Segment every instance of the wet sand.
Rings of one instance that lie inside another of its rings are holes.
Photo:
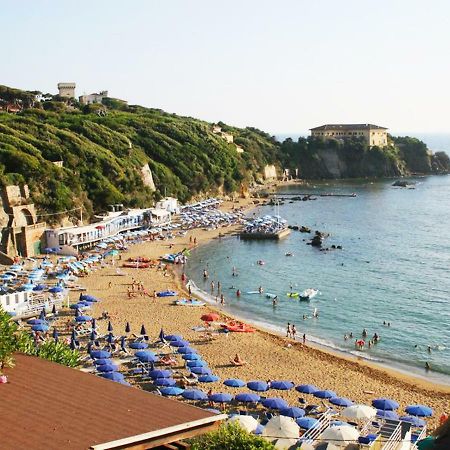
[[[173,306],[174,297],[158,298],[143,296],[128,298],[127,289],[134,279],[143,282],[145,289],[151,294],[155,291],[174,289],[180,294],[177,298],[187,297],[179,275],[169,267],[168,273],[155,269],[140,269],[120,268],[126,276],[116,276],[116,269],[129,257],[141,256],[156,259],[166,253],[179,251],[193,246],[190,242],[190,236],[195,237],[198,246],[223,234],[235,231],[234,227],[211,231],[191,230],[186,236],[164,241],[146,242],[130,246],[129,250],[122,254],[122,260],[80,279],[80,283],[86,287],[88,293],[102,299],[101,303],[95,304],[91,311],[93,316],[99,317],[104,309],[109,312],[116,336],[124,333],[126,322],[130,323],[132,333],[138,334],[143,323],[152,340],[156,340],[161,327],[168,334],[180,334],[192,343],[221,381],[202,385],[203,389],[237,394],[240,390],[223,386],[222,381],[227,378],[240,378],[246,381],[277,379],[291,380],[298,384],[314,384],[320,388],[335,390],[339,396],[347,397],[356,402],[370,404],[373,398],[386,397],[399,400],[401,414],[407,404],[427,404],[435,410],[435,417],[429,420],[429,425],[435,425],[442,412],[450,410],[450,387],[432,383],[371,364],[365,361],[339,355],[260,330],[254,333],[216,333],[212,342],[202,338],[202,332],[192,331],[193,327],[202,326],[201,314],[215,310],[223,314],[223,321],[227,320],[219,304],[200,307],[189,307]],[[266,394],[270,396],[281,396],[294,405],[298,404],[298,397],[304,397],[308,403],[320,404],[320,400],[294,391],[271,391]],[[237,352],[248,363],[242,367],[236,367],[229,363]],[[100,332],[106,333],[107,321],[98,321]],[[247,207],[252,204],[251,200],[240,200],[240,204]],[[71,300],[76,300],[79,294],[73,291]],[[224,209],[231,208],[231,202],[225,202]]]

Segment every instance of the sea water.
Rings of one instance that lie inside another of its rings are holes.
[[[279,208],[266,206],[253,210],[250,215],[279,214],[292,225],[304,225],[330,234],[322,246],[341,245],[343,250],[322,251],[307,244],[312,235],[295,231],[281,241],[244,241],[235,236],[218,239],[193,251],[187,266],[187,272],[200,288],[209,293],[211,280],[220,281],[225,298],[225,310],[276,331],[285,330],[287,322],[294,323],[299,337],[306,333],[306,340],[423,376],[450,385],[450,176],[414,177],[415,189],[396,188],[391,185],[393,180],[320,182],[281,188],[279,194],[355,193],[357,197],[319,197],[315,200],[290,202],[288,197]],[[355,349],[355,338],[361,338],[363,328],[369,333],[366,342],[376,333],[382,337],[378,343],[362,351]],[[309,302],[287,297],[292,285],[293,291],[300,292],[307,288],[317,288],[321,293]],[[275,307],[265,293],[277,294],[279,301]],[[264,294],[247,294],[258,289],[263,286]],[[423,369],[427,361],[433,369],[428,372]],[[205,267],[209,273],[208,280],[202,279]],[[354,339],[343,340],[351,331]],[[237,269],[238,276],[231,275],[233,266]],[[242,293],[240,297],[235,296],[237,287]],[[319,318],[311,317],[317,308]],[[263,260],[265,265],[258,265],[257,260]]]

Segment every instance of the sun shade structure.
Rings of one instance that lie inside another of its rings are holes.
[[[258,403],[261,399],[261,398],[258,394],[252,393],[240,393],[235,396],[235,400],[244,403]]]
[[[299,392],[307,394],[313,394],[319,390],[320,389],[315,386],[310,384],[305,384],[297,386],[296,387],[295,389]]]
[[[394,400],[383,398],[379,398],[372,401],[372,405],[376,408],[382,410],[393,410],[398,408],[399,406],[398,402]]]
[[[305,410],[301,408],[297,407],[288,407],[280,410],[280,415],[282,415],[294,418],[294,419],[299,418],[305,416]]]
[[[278,380],[280,381],[272,381],[270,385],[271,390],[272,389],[281,390],[289,390],[293,388],[294,387],[294,383],[290,381]]]
[[[295,421],[291,418],[286,416],[274,416],[269,420],[264,429],[262,435],[268,438],[278,439],[282,438],[287,439],[299,439],[299,427]]]
[[[249,415],[234,415],[229,418],[227,422],[231,423],[235,423],[239,424],[240,427],[251,433],[255,431],[256,431],[257,427],[258,427],[259,423],[255,418]]]
[[[422,419],[419,418],[415,416],[400,416],[399,419],[400,421],[407,422],[411,424],[415,427],[422,427],[426,425],[426,422]]]
[[[243,387],[247,384],[242,380],[238,379],[228,379],[224,381],[223,384],[230,387],[234,387],[238,388]]]
[[[334,391],[328,390],[321,390],[313,393],[313,394],[315,397],[328,399],[330,398],[337,397],[337,395]]]
[[[345,408],[341,413],[342,416],[349,419],[362,420],[366,420],[374,418],[377,413],[376,409],[364,404],[356,404],[358,405],[353,405]]]
[[[122,448],[140,447],[144,448],[155,447],[204,433],[217,427],[219,421],[227,419],[226,415],[217,415],[182,402],[179,402],[94,375],[75,370],[40,358],[16,354],[16,367],[3,370],[10,381],[1,386],[0,416],[2,417],[2,431],[1,448],[43,450],[68,448],[79,449],[105,450],[117,447]],[[39,398],[45,407],[40,407],[38,414],[23,415],[30,406],[30,398]],[[90,399],[88,403],[80,402],[80,398]],[[149,414],[152,410],[158,413]]]
[[[348,426],[341,426],[331,427],[327,429],[321,434],[320,439],[324,441],[333,443],[338,444],[346,444],[357,443],[360,433],[356,428],[346,425]]]
[[[296,422],[299,426],[300,427],[304,429],[308,429],[312,428],[318,424],[319,422],[319,420],[315,418],[309,417],[304,417],[296,419]]]
[[[251,390],[259,392],[263,392],[268,390],[269,388],[268,384],[264,381],[251,381],[247,383],[247,387]]]
[[[425,417],[429,417],[433,415],[433,411],[430,407],[423,405],[410,405],[405,408],[406,413],[407,413],[412,416]]]

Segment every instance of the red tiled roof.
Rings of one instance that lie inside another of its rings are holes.
[[[207,411],[135,388],[126,386],[89,374],[38,358],[18,354],[16,358],[16,367],[3,371],[8,377],[8,384],[0,384],[0,449],[5,450],[29,449],[38,450],[87,449],[96,444],[104,443],[198,420],[219,417]]]
[[[342,130],[363,130],[374,129],[387,130],[387,128],[376,125],[370,124],[327,124],[325,125],[320,126],[313,128],[309,129],[315,131],[337,130],[335,129]]]

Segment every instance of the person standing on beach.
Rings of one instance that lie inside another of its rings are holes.
[[[219,280],[217,283],[217,293],[220,294],[221,290],[221,284]]]
[[[295,324],[292,324],[291,329],[292,340],[293,339],[297,338],[296,337],[296,329]]]
[[[211,293],[212,295],[214,292],[214,285],[215,287],[214,281],[211,281],[210,285]]]
[[[304,345],[306,342],[306,334],[303,334],[302,340]]]
[[[220,303],[222,306],[225,305],[224,295],[222,293],[220,297],[221,299]]]
[[[286,337],[289,338],[291,337],[291,326],[289,322],[287,324],[287,328]]]

